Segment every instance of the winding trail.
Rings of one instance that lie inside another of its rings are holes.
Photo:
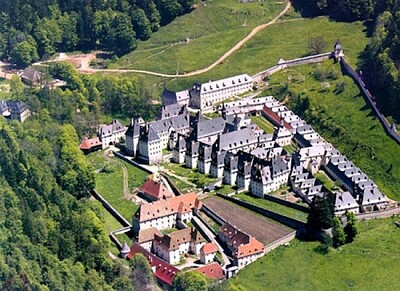
[[[231,49],[226,52],[218,59],[213,63],[207,67],[190,72],[181,74],[167,74],[156,72],[144,70],[128,69],[95,69],[85,66],[77,70],[83,73],[88,73],[88,74],[100,72],[111,72],[128,73],[130,72],[170,78],[181,78],[199,75],[207,72],[223,62],[227,58],[242,47],[246,43],[258,33],[267,27],[273,24],[283,16],[290,9],[292,5],[290,1],[288,1],[284,9],[274,18],[270,21],[266,23],[260,25],[256,27],[244,38],[234,45]],[[33,65],[44,65],[48,62],[40,62]]]

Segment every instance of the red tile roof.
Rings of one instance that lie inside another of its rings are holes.
[[[154,243],[167,250],[170,251],[179,249],[179,246],[184,243],[191,242],[196,244],[204,242],[205,240],[197,230],[198,229],[184,228],[185,229],[178,230],[170,233],[163,236],[159,235],[155,235],[155,239]]]
[[[264,252],[264,245],[260,242],[254,238],[251,238],[249,243],[245,244],[239,246],[237,250],[234,254],[237,258],[241,258],[246,257],[252,255],[258,254]]]
[[[136,213],[134,218],[142,222],[179,213],[183,213],[191,211],[194,208],[199,210],[202,206],[202,202],[196,198],[196,193],[190,193],[157,201],[150,203],[142,204]]]
[[[193,270],[194,271],[199,272],[205,275],[206,277],[220,280],[225,278],[225,276],[221,267],[218,263],[215,262],[198,268]]]
[[[161,183],[159,182],[154,181],[153,179],[149,179],[141,186],[140,191],[147,195],[152,197],[158,200],[164,198],[169,198],[174,197],[174,194],[166,187]]]
[[[218,250],[217,246],[215,244],[211,243],[206,243],[201,249],[200,251],[204,253],[205,255],[217,252]]]
[[[101,146],[102,144],[99,138],[97,136],[96,138],[86,139],[81,143],[80,148],[82,150],[88,150],[92,148],[93,147],[97,146]]]
[[[157,235],[161,236],[161,234],[157,228],[153,227],[150,228],[141,230],[140,230],[138,234],[138,241],[136,242],[140,243],[138,244],[146,242],[151,241],[154,239],[155,235]]]
[[[131,246],[130,251],[127,256],[129,261],[135,254],[139,253],[143,254],[149,262],[150,265],[157,279],[169,285],[172,285],[173,280],[176,275],[180,270],[171,265],[154,255],[149,252],[136,243]]]

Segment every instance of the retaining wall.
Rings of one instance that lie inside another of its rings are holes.
[[[308,213],[309,213],[310,209],[307,207],[294,203],[269,195],[264,195],[264,199],[280,204],[294,209]]]
[[[261,72],[260,72],[253,76],[252,77],[254,81],[258,82],[262,81],[265,77],[269,76],[285,68],[300,65],[323,62],[331,57],[332,53],[324,53],[322,54],[321,54],[294,59],[285,61],[286,60],[279,61],[278,64]]]
[[[201,209],[204,213],[217,222],[218,224],[223,225],[226,221],[217,214],[212,210],[205,205],[203,204],[202,208]]]
[[[355,82],[369,105],[375,113],[379,120],[383,126],[386,133],[394,140],[400,145],[400,137],[394,129],[390,125],[386,119],[383,114],[380,113],[371,94],[360,77],[351,67],[344,58],[340,58],[340,62],[343,73],[351,77]]]
[[[96,199],[102,203],[102,204],[112,216],[116,219],[124,226],[128,227],[132,227],[132,225],[106,200],[94,189],[89,192],[96,198]]]
[[[278,247],[287,243],[294,239],[296,236],[296,231],[294,231],[283,237],[265,246],[264,247],[264,254],[266,254],[270,252]]]
[[[296,219],[291,218],[277,213],[266,209],[255,205],[238,199],[237,198],[225,196],[225,195],[218,194],[216,195],[220,197],[227,200],[244,207],[262,215],[279,222],[292,228],[297,229],[303,229],[306,225],[305,223]]]
[[[169,184],[171,188],[176,196],[182,195],[182,193],[180,191],[172,181],[169,177],[169,176],[164,173],[160,172],[161,176],[166,179],[166,180]]]
[[[125,156],[117,152],[113,151],[113,154],[119,158],[120,158],[125,161],[133,165],[150,174],[154,173],[147,168],[133,160],[128,158]]]

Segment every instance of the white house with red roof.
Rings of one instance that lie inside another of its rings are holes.
[[[150,178],[141,186],[140,191],[144,198],[151,201],[156,201],[162,199],[167,199],[175,196],[174,193],[169,190],[161,181],[157,181],[153,179]]]
[[[206,276],[208,278],[214,279],[220,281],[224,280],[225,278],[224,272],[223,271],[220,265],[216,262],[194,269],[193,271],[195,272],[199,272]]]
[[[142,247],[138,243],[134,243],[130,248],[130,252],[126,255],[128,260],[132,259],[136,254],[140,253],[145,256],[149,263],[152,271],[160,284],[170,287],[172,286],[173,280],[178,272],[180,272],[180,270],[161,259],[151,253]]]
[[[264,245],[260,242],[254,238],[233,226],[227,222],[220,227],[218,236],[221,241],[226,244],[232,255],[234,264],[240,269],[253,262],[264,255]]]
[[[200,261],[204,264],[208,264],[214,261],[214,259],[218,250],[217,246],[215,244],[211,243],[205,243],[200,250]]]
[[[236,251],[234,252],[232,256],[233,256],[234,263],[237,267],[238,265],[239,270],[243,268],[249,264],[255,261],[264,255],[264,245],[260,242],[254,238],[251,237],[248,243],[239,245]]]
[[[196,193],[189,193],[187,194],[160,200],[154,202],[141,205],[133,217],[133,229],[134,233],[138,233],[140,230],[154,227],[160,230],[163,229],[175,227],[176,223],[178,219],[185,223],[189,222],[193,218],[193,213],[199,210],[202,206],[201,201],[196,197]]]
[[[175,264],[179,263],[181,256],[190,253],[195,255],[199,255],[201,247],[206,243],[204,238],[197,229],[193,228],[186,228],[184,229],[178,230],[163,236],[156,235],[153,244],[153,251],[155,254],[171,264]]]

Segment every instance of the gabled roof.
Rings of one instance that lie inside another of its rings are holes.
[[[207,243],[200,249],[200,253],[201,252],[206,255],[209,254],[216,253],[218,250],[217,246],[215,244],[211,243]]]
[[[209,82],[202,84],[201,85],[201,93],[204,93],[217,91],[221,89],[232,87],[241,84],[248,83],[253,81],[251,77],[250,76],[246,74],[242,74],[242,75],[235,76],[224,79]]]
[[[155,237],[155,235],[157,235],[161,236],[161,234],[157,228],[155,227],[151,227],[151,228],[140,230],[138,234],[138,238],[137,242],[140,244],[145,242],[152,241]]]
[[[136,212],[134,217],[141,222],[162,217],[179,213],[179,207],[182,208],[181,203],[188,206],[191,209],[201,209],[202,205],[201,201],[196,198],[196,193],[190,193],[178,196],[170,198],[164,200],[160,200],[150,203],[142,204]]]
[[[99,132],[99,134],[100,138],[124,131],[125,133],[126,129],[117,119],[114,119],[111,124],[105,125],[100,127]]]
[[[198,231],[194,228],[183,228],[185,229],[178,230],[170,233],[163,236],[155,235],[154,243],[160,247],[168,251],[178,250],[181,244],[188,243],[194,243],[196,244],[204,242],[205,240]]]
[[[381,193],[377,187],[366,187],[363,192],[362,199],[362,205],[367,205],[380,203],[387,202],[387,199],[384,194]]]
[[[127,259],[132,259],[132,257],[138,253],[143,254],[150,264],[151,268],[155,274],[156,278],[165,283],[172,286],[173,279],[180,270],[154,255],[149,252],[136,243],[131,246],[130,251],[127,256]]]
[[[335,202],[335,206],[334,204],[335,210],[336,211],[342,211],[359,207],[359,206],[355,198],[352,196],[350,192],[346,191],[347,192],[340,193],[336,193]]]
[[[197,272],[199,272],[206,276],[207,278],[218,279],[216,280],[221,280],[225,278],[223,271],[221,267],[217,262],[213,262],[213,263],[197,268],[192,271]]]
[[[229,150],[241,147],[245,147],[247,145],[257,143],[258,140],[256,136],[252,130],[248,128],[243,128],[245,129],[242,129],[227,133],[220,135],[216,142],[217,142],[216,146],[218,150],[225,150],[229,151]]]
[[[150,196],[158,200],[164,198],[168,198],[176,196],[166,187],[160,182],[154,181],[153,179],[149,179],[141,186],[140,191],[142,192],[146,195]]]
[[[243,244],[239,246],[237,250],[234,254],[237,258],[242,258],[253,255],[259,254],[264,252],[264,248],[263,244],[254,238],[250,238],[250,240],[247,244]]]
[[[80,149],[83,150],[88,150],[92,148],[97,146],[101,146],[102,144],[99,138],[97,137],[89,139],[87,139],[83,140],[80,146]]]
[[[21,75],[21,79],[23,80],[27,80],[33,83],[39,83],[42,78],[42,73],[34,69],[30,68],[26,68]]]
[[[197,139],[200,139],[208,136],[215,135],[224,131],[226,121],[221,117],[220,117],[209,120],[201,121],[197,123],[196,130]]]

